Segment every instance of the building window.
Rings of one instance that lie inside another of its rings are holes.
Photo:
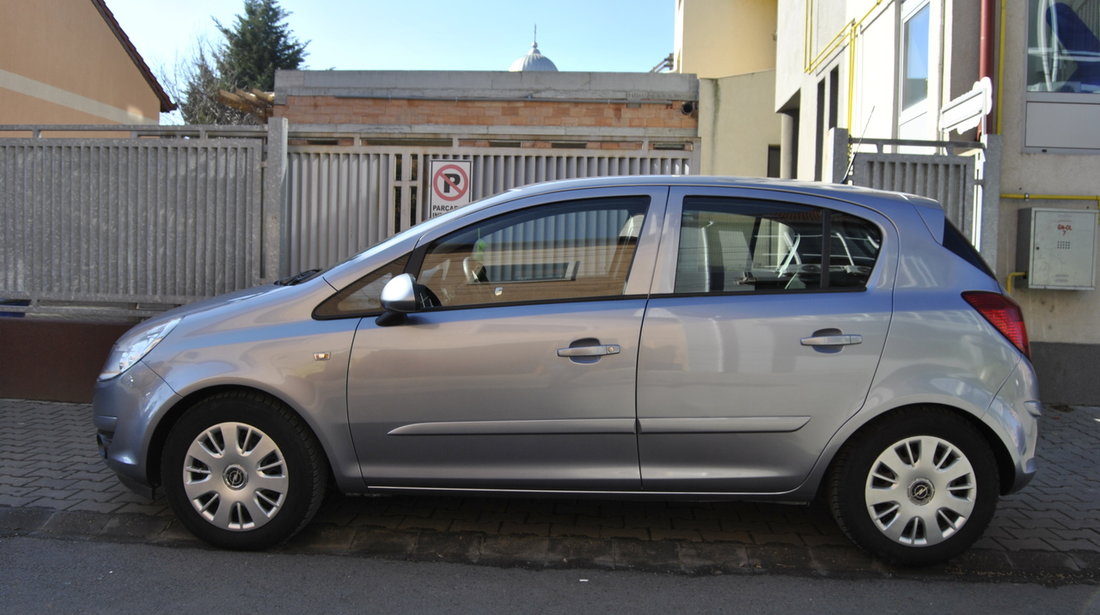
[[[930,8],[927,3],[903,19],[903,58],[901,93],[902,109],[907,109],[926,100],[928,95],[929,62]]]
[[[1100,0],[1029,0],[1028,67],[1028,90],[1034,92],[1092,93],[1100,91]]]
[[[826,127],[825,125],[826,111],[826,81],[823,79],[818,82],[817,91],[816,120],[815,149],[815,160],[814,181],[821,181],[823,176],[823,156],[824,152]]]
[[[829,100],[828,123],[828,128],[831,129],[838,127],[839,89],[839,66],[835,66],[829,73],[829,82],[828,91]]]
[[[781,178],[781,164],[782,159],[781,154],[781,147],[778,145],[769,145],[767,149],[767,165],[766,176],[770,178]]]

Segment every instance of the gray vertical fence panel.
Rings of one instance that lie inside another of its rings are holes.
[[[575,150],[499,148],[357,147],[293,145],[288,150],[288,245],[291,272],[330,266],[427,218],[431,187],[428,175],[431,159],[471,160],[471,199],[482,199],[519,186],[551,180],[614,175],[671,174],[690,174],[693,152],[685,150],[657,151]]]
[[[201,140],[167,139],[4,139],[0,141],[0,214],[3,226],[0,254],[0,298],[83,303],[183,303],[256,284],[260,280],[259,225],[262,143],[257,140],[231,139]]]
[[[971,156],[884,154],[870,153],[855,153],[853,165],[853,183],[860,186],[909,193],[936,199],[943,206],[947,217],[973,240],[972,229],[981,221],[975,201],[975,158]]]

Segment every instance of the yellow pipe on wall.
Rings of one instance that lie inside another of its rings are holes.
[[[856,62],[856,54],[855,54],[857,35],[857,30],[855,26],[850,30],[848,80],[847,107],[847,117],[846,128],[851,132],[854,109],[855,81],[854,77]]]
[[[1012,272],[1007,277],[1006,291],[1008,294],[1012,294],[1014,290],[1014,285],[1013,283],[1015,278],[1023,278],[1027,277],[1027,272]]]
[[[812,62],[811,57],[812,29],[811,27],[812,21],[813,0],[806,0],[805,5],[804,34],[804,69],[808,69]]]
[[[850,21],[826,44],[822,51],[812,58],[813,34],[812,21],[814,0],[806,0],[805,32],[804,45],[804,73],[809,74],[815,72],[821,64],[847,41],[848,47],[848,75],[846,123],[845,128],[851,131],[854,111],[855,81],[854,75],[856,62],[856,45],[859,34],[859,30],[865,21],[871,17],[885,0],[876,0],[869,10],[859,19]]]
[[[814,72],[824,60],[828,58],[846,39],[850,40],[858,35],[858,30],[863,24],[878,8],[886,0],[876,0],[869,10],[859,19],[850,21],[842,27],[840,31],[826,44],[822,51],[811,59],[813,40],[811,23],[813,12],[813,0],[806,0],[806,24],[804,46],[806,63],[803,70],[808,73]]]
[[[1095,201],[1100,209],[1100,195],[1062,195],[1042,194],[1020,193],[1004,193],[999,196],[1004,199],[1034,200],[1061,200],[1084,201]]]

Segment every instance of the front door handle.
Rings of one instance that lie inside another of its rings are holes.
[[[557,356],[562,357],[594,357],[618,354],[621,352],[621,347],[616,344],[611,344],[607,345],[575,346],[557,349]]]
[[[857,334],[841,334],[839,335],[818,335],[801,339],[801,345],[806,346],[840,346],[862,344],[862,336]]]

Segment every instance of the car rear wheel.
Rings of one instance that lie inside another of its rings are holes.
[[[872,427],[855,438],[838,456],[829,485],[829,503],[837,523],[853,542],[889,563],[911,566],[926,565],[946,560],[962,552],[978,539],[992,518],[999,492],[999,479],[992,451],[983,436],[964,419],[946,410],[924,409],[903,414]]]
[[[169,502],[181,522],[200,539],[219,547],[234,549],[261,549],[276,545],[290,538],[309,522],[319,507],[325,491],[326,475],[322,453],[315,437],[296,415],[274,400],[247,392],[230,392],[208,398],[189,410],[172,428],[163,451],[162,482]]]

